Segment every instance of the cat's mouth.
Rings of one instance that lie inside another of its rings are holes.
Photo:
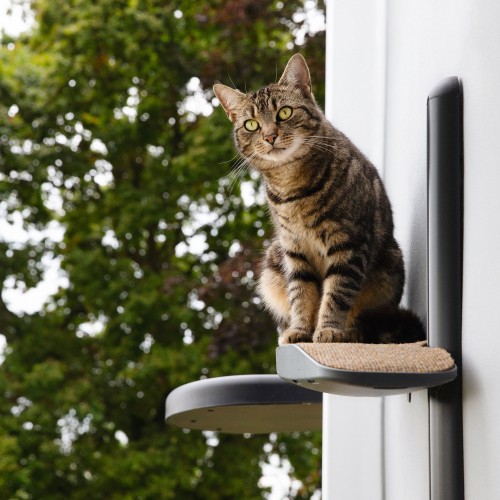
[[[273,160],[277,160],[280,156],[281,158],[289,148],[281,146],[273,146],[266,152],[265,156],[269,159]]]
[[[285,158],[293,154],[297,149],[300,145],[295,141],[290,141],[292,142],[287,144],[283,144],[280,142],[272,145],[265,154],[265,157],[269,160],[274,161],[278,161],[282,162]]]

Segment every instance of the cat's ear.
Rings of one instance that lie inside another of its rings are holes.
[[[300,88],[310,94],[312,93],[311,80],[309,70],[306,62],[302,55],[297,53],[291,57],[279,81],[280,85],[292,86]]]
[[[213,88],[215,94],[225,111],[229,119],[234,123],[238,114],[239,109],[241,106],[246,95],[239,91],[222,84],[215,84]]]

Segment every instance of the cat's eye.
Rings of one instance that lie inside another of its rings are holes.
[[[277,118],[282,121],[289,119],[292,115],[293,111],[291,107],[287,106],[283,106],[278,112]]]
[[[260,126],[258,122],[256,120],[252,119],[249,119],[245,121],[244,124],[245,129],[251,132],[254,132],[260,128]]]

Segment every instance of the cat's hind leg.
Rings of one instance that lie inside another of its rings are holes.
[[[281,250],[278,243],[274,242],[268,249],[264,258],[258,286],[258,293],[267,309],[270,312],[277,323],[280,330],[286,329],[290,322],[290,314],[291,308],[287,292],[287,282],[284,271],[282,267],[282,259]]]

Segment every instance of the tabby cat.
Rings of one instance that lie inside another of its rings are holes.
[[[234,137],[238,152],[263,176],[267,199],[275,230],[275,235],[267,251],[258,288],[263,301],[277,321],[280,332],[279,344],[301,342],[364,342],[377,343],[417,341],[426,337],[423,327],[416,315],[398,307],[404,287],[404,268],[402,254],[393,234],[392,210],[382,182],[375,168],[350,140],[328,122],[313,97],[309,70],[303,57],[298,53],[290,59],[280,80],[252,93],[244,93],[221,84],[214,85],[214,92],[234,126]]]

